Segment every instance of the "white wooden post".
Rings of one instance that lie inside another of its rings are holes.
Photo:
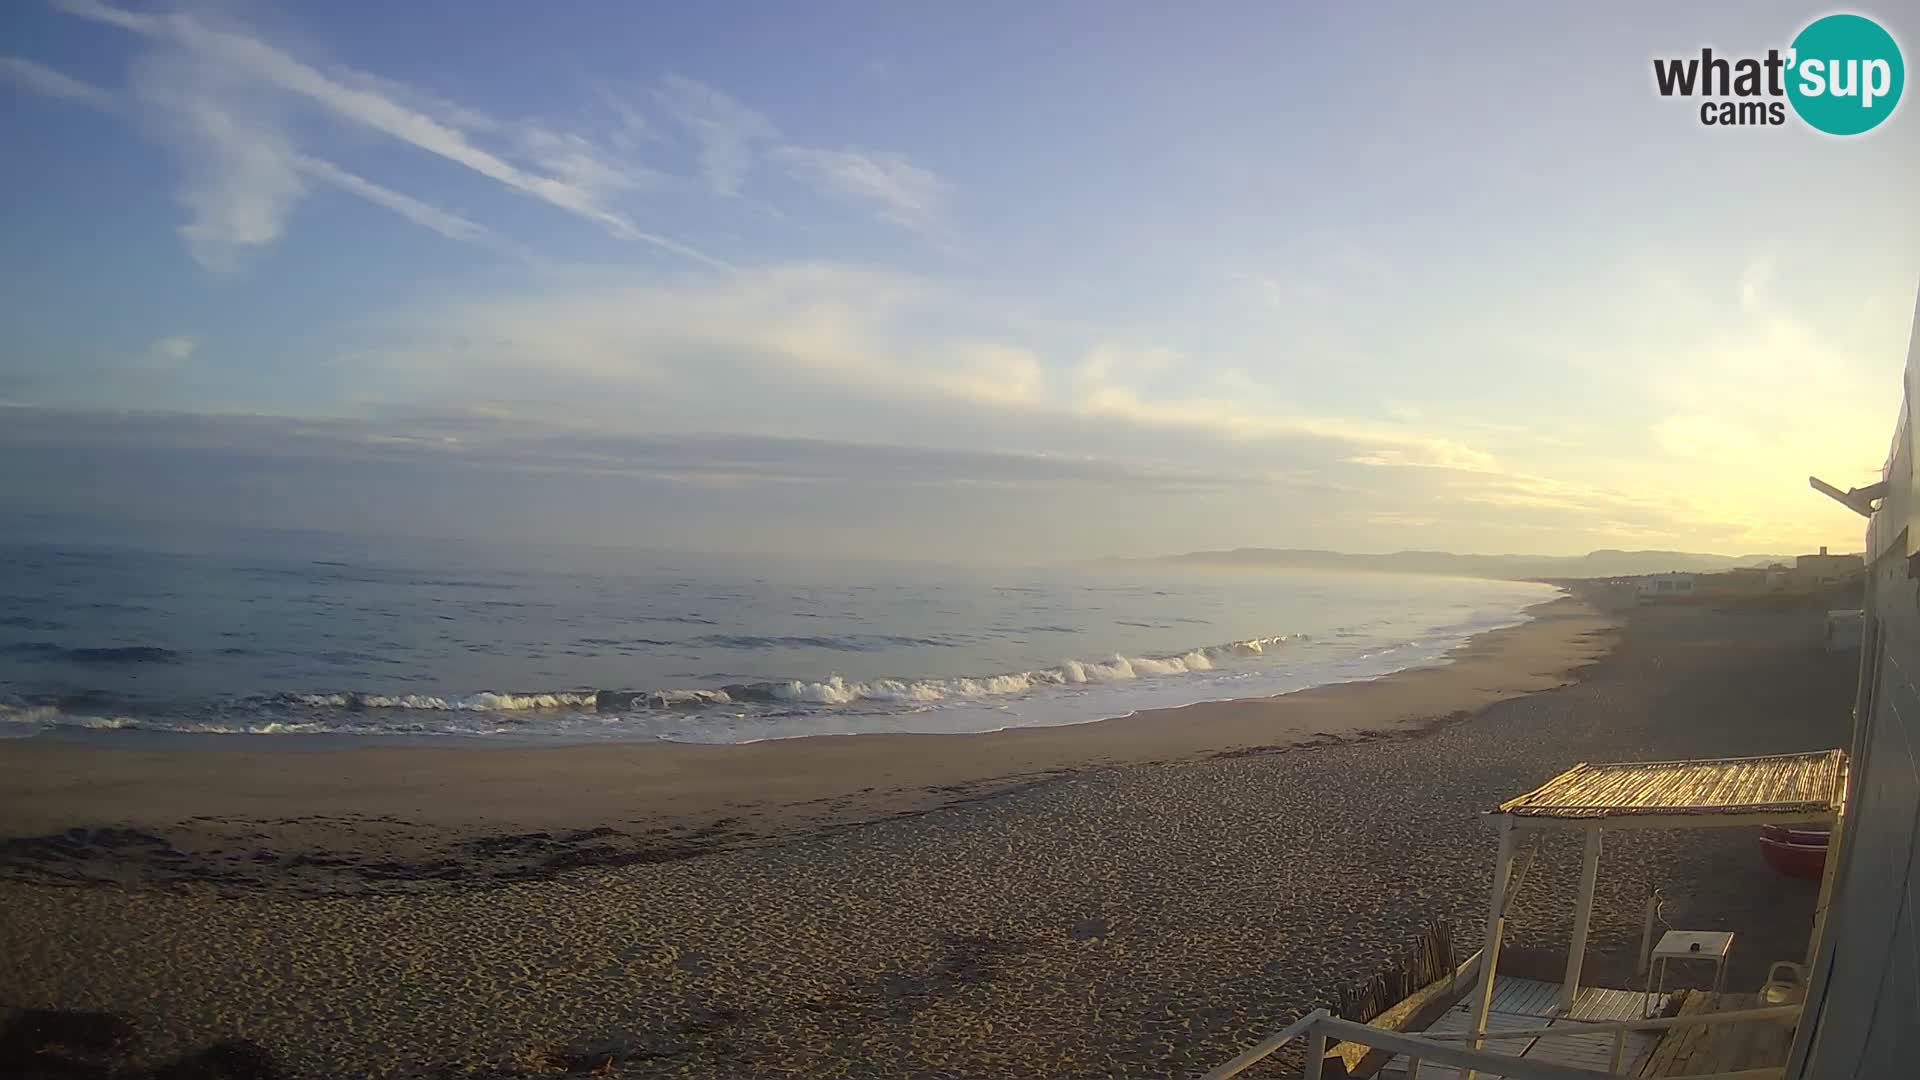
[[[1326,1034],[1317,1027],[1310,1029],[1306,1052],[1304,1080],[1321,1080],[1328,1041]]]
[[[1564,1014],[1571,1012],[1578,990],[1589,931],[1602,843],[1600,825],[1596,822],[1586,825],[1581,877],[1578,888],[1573,929],[1565,975],[1559,1001],[1560,1010]]]
[[[1312,1011],[1299,1018],[1287,1027],[1263,1040],[1228,1062],[1208,1072],[1201,1080],[1229,1080],[1272,1054],[1329,1017],[1328,1010],[1321,1008]]]
[[[1485,1041],[1479,1036],[1484,1034],[1494,994],[1498,954],[1504,925],[1503,906],[1514,857],[1516,834],[1512,815],[1500,815],[1498,821],[1499,842],[1491,889],[1473,1031],[1472,1049],[1479,1050]],[[1475,1073],[1468,1071],[1464,1080],[1475,1080]]]
[[[1815,964],[1820,944],[1824,935],[1826,919],[1840,860],[1840,848],[1844,841],[1845,814],[1837,814],[1830,828],[1822,875],[1808,947],[1803,966],[1805,972],[1810,974]]]
[[[1650,957],[1653,946],[1653,931],[1660,898],[1658,889],[1650,887],[1644,904],[1643,917],[1643,931],[1636,962],[1636,974],[1640,976],[1642,984],[1642,1017],[1651,1017],[1650,1005],[1653,991]]]

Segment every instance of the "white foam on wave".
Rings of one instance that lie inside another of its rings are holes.
[[[596,699],[595,694],[570,692],[523,694],[507,694],[484,692],[462,699],[456,704],[456,708],[489,711],[519,711],[524,710],[570,708],[593,705]]]
[[[1080,686],[1217,671],[1220,660],[1261,656],[1280,644],[1300,638],[1291,636],[1254,639],[1162,657],[1132,657],[1116,654],[1104,660],[1067,660],[1057,667],[990,676],[913,680],[886,679],[855,681],[836,675],[821,681],[793,680],[773,686],[772,695],[779,700],[822,705],[845,705],[864,701],[932,704],[947,701],[1018,695],[1049,686]]]
[[[0,722],[23,724],[34,724],[48,722],[62,715],[57,708],[50,706],[13,706],[0,704]]]
[[[822,681],[791,681],[772,687],[772,695],[779,700],[822,705],[844,705],[859,701],[930,702],[944,698],[944,690],[931,682],[890,680],[884,679],[867,682],[849,681],[837,674]]]
[[[487,691],[454,698],[431,695],[393,695],[342,693],[292,695],[293,702],[312,707],[502,712],[593,707],[598,696],[591,692],[565,692],[514,694]]]
[[[751,686],[754,693],[777,701],[820,706],[844,706],[859,703],[922,705],[1022,695],[1044,687],[1093,685],[1217,671],[1221,662],[1262,657],[1283,644],[1306,639],[1304,634],[1251,639],[1191,650],[1178,655],[1134,657],[1116,654],[1103,660],[1066,660],[1056,667],[984,676],[911,679],[851,680],[837,673],[821,680],[794,680]],[[291,695],[289,701],[312,708],[501,712],[574,710],[591,712],[603,706],[598,692],[501,693],[489,691],[459,697],[419,694],[324,693]],[[615,710],[735,704],[736,698],[725,689],[671,689],[609,695],[618,701]]]
[[[308,734],[327,733],[333,730],[326,725],[318,722],[284,722],[274,721],[263,724],[246,726],[245,732],[251,734]]]
[[[642,697],[647,704],[662,707],[693,705],[712,705],[732,703],[733,699],[724,689],[681,689],[650,692]]]
[[[54,706],[44,705],[18,706],[0,703],[0,724],[27,736],[51,726],[79,727],[105,730],[118,729],[138,726],[137,720],[126,716],[105,716],[67,713]]]

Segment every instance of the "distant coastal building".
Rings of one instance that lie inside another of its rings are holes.
[[[1684,577],[1688,575],[1658,575],[1641,579],[1641,596],[1708,594],[1723,596],[1735,596],[1771,593],[1802,593],[1861,579],[1865,569],[1863,556],[1858,554],[1832,554],[1824,547],[1818,553],[1797,556],[1793,564],[1774,563],[1764,567],[1754,566],[1732,568],[1718,573],[1698,575],[1691,591],[1684,586],[1661,586],[1657,584],[1663,578]]]
[[[1719,574],[1709,575],[1698,583],[1700,587],[1720,593],[1747,594],[1760,593],[1783,587],[1784,575],[1779,569],[1764,567],[1737,567]]]
[[[1817,554],[1800,555],[1796,558],[1793,573],[1794,580],[1800,584],[1825,584],[1839,582],[1864,572],[1864,557],[1858,554],[1831,555],[1823,545]]]
[[[1629,580],[1615,579],[1615,580],[1595,582],[1589,592],[1587,600],[1597,608],[1605,611],[1615,611],[1624,610],[1638,604],[1640,597],[1636,582]]]
[[[1690,596],[1694,594],[1696,582],[1696,575],[1689,573],[1676,572],[1649,576],[1639,579],[1639,593],[1642,599]]]

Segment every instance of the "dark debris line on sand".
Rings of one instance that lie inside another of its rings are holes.
[[[0,878],[44,884],[80,886],[137,885],[146,889],[209,886],[230,896],[263,889],[294,896],[354,895],[381,892],[414,892],[453,885],[488,887],[510,882],[542,880],[581,869],[658,864],[690,858],[757,840],[733,818],[673,835],[628,832],[605,826],[571,831],[504,834],[447,842],[403,858],[376,850],[278,849],[259,845],[272,835],[253,831],[260,823],[238,822],[232,848],[182,851],[164,836],[126,828],[74,829],[43,836],[0,838]]]
[[[619,1076],[1079,1077],[1196,1075],[1378,965],[1431,918],[1478,919],[1493,849],[1478,812],[1578,761],[1784,752],[1844,744],[1855,656],[1824,653],[1819,611],[1725,612],[1702,606],[1635,611],[1621,647],[1569,688],[1511,700],[1422,736],[1085,773],[942,811],[760,848],[471,889],[305,899],[247,893],[215,901],[163,892],[0,884],[0,954],[10,954],[0,1000],[111,1009],[134,1018],[156,1060],[237,1036],[259,1040],[296,1076],[500,1076],[600,1070]],[[1755,982],[1768,962],[1801,949],[1814,890],[1770,873],[1743,829],[1720,832],[1616,834],[1604,853],[1589,973],[1623,986],[1646,884],[1667,885],[1673,925],[1738,928],[1732,982]],[[1547,848],[1530,873],[1510,930],[1508,963],[1556,962],[1570,914],[1575,853]]]

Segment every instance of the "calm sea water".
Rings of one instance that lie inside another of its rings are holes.
[[[1522,608],[1555,594],[1543,585],[1384,575],[1182,572],[1155,568],[990,570],[948,566],[772,562],[590,549],[362,539],[314,533],[228,534],[212,553],[139,542],[13,542],[0,547],[0,735],[21,736],[60,726],[254,734],[448,735],[726,742],[859,731],[960,732],[1083,722],[1151,707],[1277,693],[1431,664],[1474,633],[1523,621]]]

